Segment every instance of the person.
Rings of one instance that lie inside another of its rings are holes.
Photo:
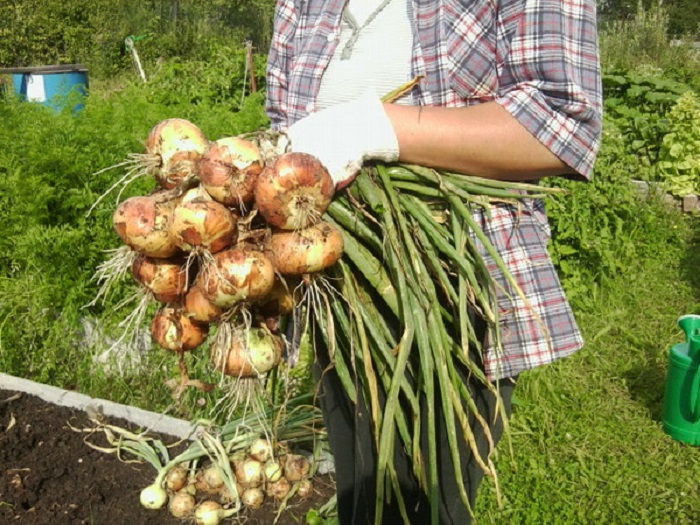
[[[585,181],[591,178],[601,135],[602,92],[598,53],[595,0],[277,0],[267,67],[267,110],[272,128],[285,133],[291,150],[313,154],[326,166],[339,189],[349,185],[364,163],[374,161],[415,164],[493,179],[534,182],[544,177],[559,176]],[[495,246],[524,295],[513,294],[491,258],[483,253],[495,280],[502,286],[497,295],[502,343],[499,351],[488,345],[480,360],[489,381],[498,384],[506,415],[510,415],[511,395],[519,374],[575,353],[584,343],[547,251],[549,228],[542,200],[527,198],[517,206],[505,202],[474,211],[475,219]],[[349,402],[332,371],[321,377],[321,404],[335,461],[339,519],[342,524],[370,524],[375,515],[372,443],[365,404]],[[430,506],[439,505],[439,523],[469,524],[472,512],[460,501],[448,452],[438,458],[442,478],[439,501],[429,501],[407,467],[396,466],[413,523],[429,523]],[[502,433],[503,423],[495,414],[497,401],[491,391],[465,374],[464,378],[480,410],[492,426],[490,433],[496,441]],[[465,444],[462,453],[463,477],[472,507],[482,472]],[[419,79],[408,92],[390,103],[382,103],[380,97],[412,79]],[[383,509],[384,523],[401,522],[389,501]],[[489,453],[483,432],[477,436],[480,452]],[[437,427],[444,444],[447,429]],[[329,363],[328,357],[319,356],[322,367]]]

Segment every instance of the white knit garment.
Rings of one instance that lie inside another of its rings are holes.
[[[339,43],[322,80],[316,103],[316,110],[320,110],[336,104],[346,102],[361,96],[370,88],[382,96],[410,80],[410,65],[413,40],[411,22],[408,15],[408,0],[392,0],[372,22],[362,29],[349,59],[341,60],[340,56],[353,31],[347,23],[342,23]],[[374,10],[381,4],[381,0],[349,0],[349,10],[361,27]],[[404,97],[396,103],[409,103],[408,97]]]

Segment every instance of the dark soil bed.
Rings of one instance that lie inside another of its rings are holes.
[[[140,489],[152,484],[156,471],[148,463],[125,463],[112,454],[98,451],[85,444],[83,435],[69,427],[83,428],[92,426],[84,412],[48,403],[34,396],[0,389],[0,524],[61,525],[65,524],[126,525],[180,525],[184,522],[171,516],[167,510],[147,510],[139,504]],[[318,508],[328,501],[334,490],[332,479],[318,476],[314,481],[313,495],[304,500],[295,498],[275,522],[280,525],[305,524],[304,516],[309,509]],[[273,524],[277,515],[275,504],[270,499],[259,509],[254,511],[246,510],[236,518],[227,519],[224,523]],[[108,422],[129,429],[129,423],[118,420]],[[160,435],[165,444],[177,441]]]

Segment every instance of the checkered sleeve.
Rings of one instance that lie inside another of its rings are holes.
[[[291,69],[289,64],[292,58],[293,40],[297,24],[297,16],[294,1],[290,0],[277,0],[277,4],[274,17],[272,38],[267,60],[266,71],[266,111],[271,123],[272,129],[278,129],[288,121],[288,111],[287,107],[289,83],[287,75]]]
[[[501,66],[497,101],[541,142],[564,162],[586,179],[590,178],[600,141],[601,128],[600,119],[602,100],[599,68],[595,2],[591,0],[525,0],[525,8],[515,27],[508,54]]]

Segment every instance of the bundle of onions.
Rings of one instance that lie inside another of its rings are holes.
[[[179,250],[176,240],[170,229],[170,220],[177,201],[165,198],[162,193],[155,193],[147,196],[137,196],[128,198],[121,203],[114,212],[112,220],[115,231],[124,244],[139,253],[152,257],[165,258],[175,255]]]
[[[211,346],[211,356],[214,367],[225,375],[237,378],[255,378],[267,373],[279,364],[281,357],[283,343],[280,337],[263,328],[252,328],[248,331],[240,330],[233,330],[230,334],[223,330],[218,334]]]
[[[163,348],[174,352],[181,353],[191,350],[201,345],[206,339],[208,331],[208,326],[194,321],[184,313],[181,308],[166,306],[158,311],[154,316],[151,323],[151,334],[155,341]]]
[[[190,121],[179,118],[170,118],[160,122],[151,129],[146,140],[146,155],[151,159],[149,172],[163,189],[171,189],[185,185],[187,181],[191,180],[196,177],[197,162],[208,147],[209,142],[200,129]]]
[[[217,201],[227,206],[232,206],[244,211],[254,198],[254,189],[259,175],[263,168],[264,164],[260,151],[254,143],[246,139],[235,137],[224,137],[211,143],[199,162],[198,173],[200,181],[204,189]]]
[[[322,221],[303,229],[291,231],[279,230],[273,232],[269,239],[267,250],[276,268],[283,274],[296,275],[319,272],[329,267],[337,262],[343,254],[344,248],[344,242],[342,234],[332,223]]]
[[[160,259],[138,255],[133,262],[131,270],[135,281],[151,292],[157,301],[167,303],[181,299],[187,290],[188,280],[186,269],[183,265],[172,259]]]
[[[255,190],[255,201],[258,212],[262,215],[268,224],[277,228],[291,230],[305,228],[317,222],[329,206],[335,191],[333,180],[320,161],[313,156],[302,153],[286,153],[277,157],[272,163],[267,165],[260,175]]]
[[[233,213],[222,204],[211,199],[200,196],[192,198],[185,198],[174,207],[170,226],[170,231],[181,249],[190,252],[203,252],[216,253],[231,245],[235,239],[237,220]]]
[[[269,258],[261,252],[244,246],[222,251],[214,255],[213,262],[201,270],[197,282],[203,291],[206,298],[213,304],[221,308],[229,308],[244,301],[253,302],[264,298],[272,289],[275,279],[275,269]]]

